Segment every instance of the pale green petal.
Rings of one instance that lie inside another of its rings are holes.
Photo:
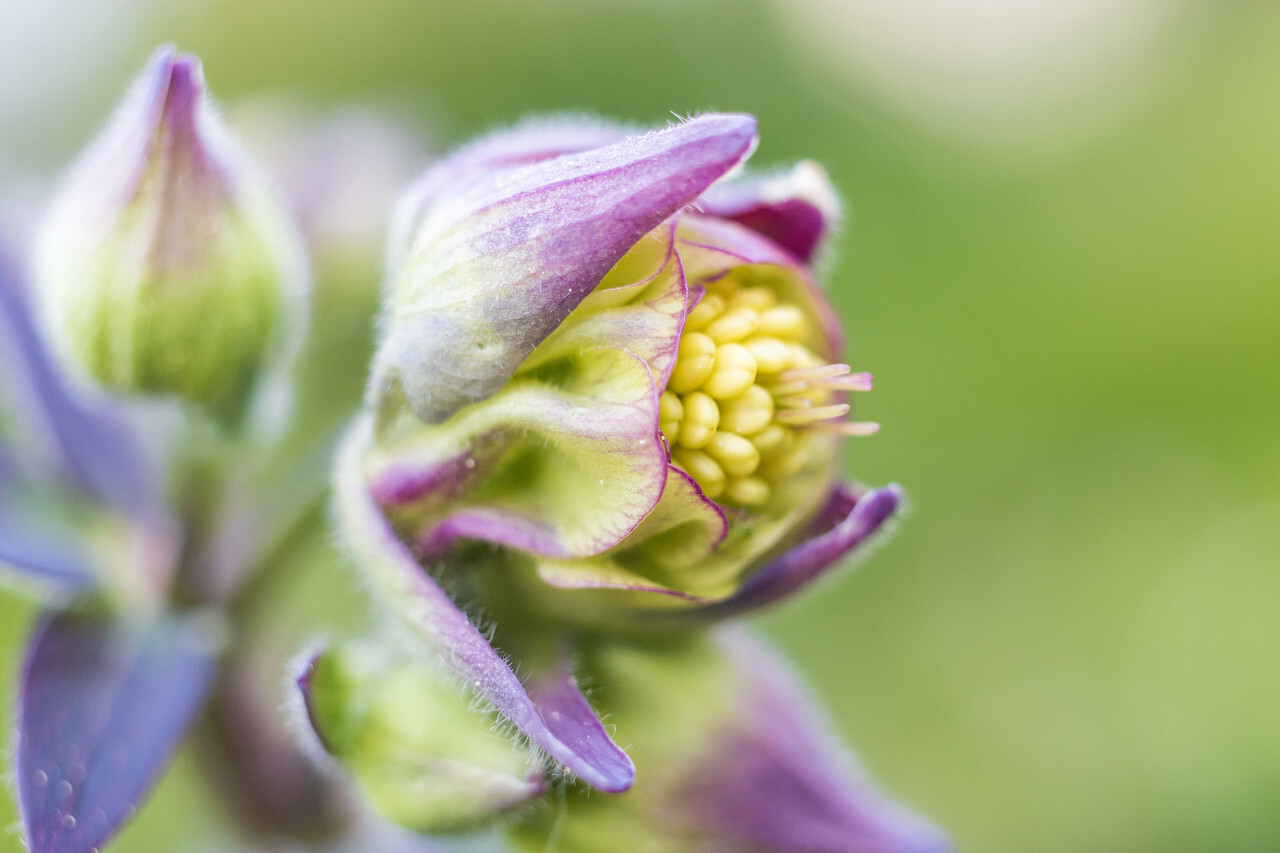
[[[524,373],[486,401],[468,407],[438,427],[416,426],[403,442],[388,446],[369,462],[371,480],[411,459],[416,464],[448,460],[469,452],[476,460],[475,475],[442,507],[425,495],[423,504],[396,510],[394,520],[428,552],[443,550],[459,538],[483,539],[552,556],[569,557],[599,553],[625,538],[655,506],[665,484],[667,461],[657,428],[657,390],[646,362],[623,349],[589,348]]]
[[[516,376],[589,347],[616,347],[628,350],[646,360],[658,386],[664,386],[674,362],[687,305],[687,289],[678,258],[671,253],[659,271],[649,279],[596,291],[583,302],[550,337],[533,352]]]

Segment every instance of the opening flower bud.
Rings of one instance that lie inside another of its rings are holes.
[[[57,196],[38,238],[36,286],[42,317],[55,350],[76,372],[109,391],[177,397],[200,408],[222,423],[233,427],[242,419],[265,375],[281,369],[298,345],[305,319],[305,277],[301,239],[265,177],[231,139],[207,99],[199,60],[166,48],[156,54],[100,137],[89,147]]]
[[[873,433],[875,424],[850,421],[849,392],[871,390],[871,377],[842,362],[843,332],[808,263],[832,211],[807,201],[824,177],[815,165],[799,171],[806,197],[787,197],[788,179],[768,181],[769,199],[707,189],[751,151],[753,126],[745,116],[707,116],[654,134],[580,151],[558,147],[538,155],[517,130],[504,146],[495,140],[456,154],[424,178],[398,231],[417,235],[391,264],[384,332],[370,387],[372,445],[364,451],[362,476],[393,526],[425,562],[477,540],[500,546],[501,583],[520,587],[523,606],[545,607],[564,617],[609,622],[619,611],[696,610],[734,599],[808,538],[829,533],[854,515],[853,492],[837,484],[841,437]],[[839,533],[840,547],[811,548],[795,575],[818,573],[869,533]],[[734,218],[745,211],[768,226],[767,233]],[[715,215],[725,197],[734,203],[729,216]],[[882,499],[896,508],[896,491]]]
[[[472,829],[545,793],[548,784],[530,752],[494,730],[494,724],[442,669],[397,658],[370,643],[351,643],[326,650],[311,660],[299,681],[309,722],[325,750],[353,773],[370,804],[387,818],[420,832],[457,832]]]

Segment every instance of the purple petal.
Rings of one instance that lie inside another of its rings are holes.
[[[95,583],[91,570],[91,558],[78,538],[64,529],[56,529],[48,525],[33,524],[33,520],[15,508],[5,494],[5,485],[0,481],[0,569],[11,567],[28,575],[38,582],[53,585],[58,592],[75,594],[87,590]]]
[[[156,473],[139,440],[121,416],[109,409],[104,399],[91,401],[71,388],[51,358],[34,325],[29,306],[15,278],[0,259],[0,376],[14,395],[15,416],[22,419],[25,432],[48,443],[59,473],[97,498],[130,512],[158,514],[161,501]]]
[[[805,541],[766,564],[747,579],[733,596],[723,601],[676,615],[698,618],[721,618],[756,609],[788,597],[826,572],[874,534],[898,509],[902,500],[901,489],[895,485],[863,493],[843,484],[837,487],[806,533]]]
[[[398,204],[393,218],[390,267],[394,268],[405,251],[409,249],[426,212],[446,192],[455,191],[471,182],[499,171],[611,145],[638,134],[634,129],[597,119],[577,117],[554,119],[537,118],[522,122],[510,128],[495,132],[470,143],[431,166],[406,192]]]
[[[952,848],[944,834],[890,800],[851,766],[817,712],[805,700],[805,692],[777,659],[762,646],[738,634],[722,638],[739,667],[743,686],[736,713],[724,721],[703,755],[691,757],[689,773],[671,792],[664,809],[668,820],[711,838],[760,853],[945,853]]]
[[[545,721],[550,732],[574,753],[600,770],[604,778],[611,782],[608,786],[592,783],[596,787],[609,792],[619,792],[629,788],[635,772],[632,760],[612,742],[599,719],[588,703],[570,670],[566,653],[563,649],[555,662],[546,671],[534,673],[528,677],[526,686],[531,700]]]
[[[709,215],[732,220],[765,236],[791,253],[802,264],[810,264],[839,215],[839,202],[825,172],[811,161],[804,161],[786,175],[730,181],[712,188],[699,202],[700,209]]]
[[[132,814],[164,768],[203,701],[214,675],[214,648],[200,623],[158,619],[140,630],[87,615],[64,613],[46,620],[31,642],[22,678],[17,733],[17,788],[24,827],[31,853],[88,853],[105,843]]]
[[[386,336],[379,349],[370,388],[379,394],[399,382],[413,411],[426,422],[439,423],[462,407],[496,393],[521,363],[599,283],[612,266],[647,233],[691,201],[748,155],[755,144],[755,121],[747,116],[710,114],[652,134],[580,154],[570,155],[504,171],[457,194],[448,193],[432,206],[391,283]]]
[[[339,458],[336,488],[340,523],[362,569],[374,574],[377,585],[386,591],[390,603],[409,620],[412,627],[447,659],[448,663],[508,720],[559,763],[593,787],[610,792],[625,791],[634,781],[634,766],[624,752],[612,742],[576,686],[560,677],[536,681],[537,698],[532,697],[508,664],[450,597],[431,579],[389,525],[362,480],[361,455],[368,434],[357,430],[351,435]]]

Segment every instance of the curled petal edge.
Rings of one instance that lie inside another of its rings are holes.
[[[694,620],[722,619],[761,608],[790,597],[837,565],[853,551],[863,545],[895,515],[903,501],[902,489],[895,484],[862,493],[850,484],[839,484],[811,522],[804,541],[765,564],[745,580],[734,595],[721,601],[690,609],[655,614],[655,618]]]
[[[705,194],[699,205],[706,214],[734,221],[768,238],[791,253],[803,264],[810,264],[821,251],[827,238],[838,222],[840,215],[839,199],[825,171],[815,162],[806,160],[796,164],[790,171],[780,175],[749,177],[718,185]]]
[[[565,769],[593,787],[611,793],[627,790],[634,781],[634,763],[611,739],[570,675],[531,675],[531,692],[473,623],[426,572],[387,523],[362,478],[361,454],[372,434],[369,419],[362,419],[350,432],[339,454],[335,486],[337,516],[343,534],[362,570],[370,573],[377,587],[420,636],[444,657],[447,663],[512,724]]]

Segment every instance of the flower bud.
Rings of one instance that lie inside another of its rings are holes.
[[[306,307],[301,239],[262,175],[231,140],[206,96],[200,62],[166,47],[155,55],[110,123],[72,171],[42,227],[37,246],[37,293],[43,320],[54,349],[78,373],[109,391],[179,397],[232,428],[241,421],[265,373],[281,369],[298,344]]]
[[[325,750],[350,769],[372,806],[390,820],[420,832],[451,832],[467,830],[545,793],[545,778],[528,751],[494,732],[493,721],[442,671],[395,659],[370,644],[350,644],[326,650],[311,660],[299,681],[310,723]]]
[[[337,459],[334,510],[344,540],[379,601],[555,765],[601,793],[621,793],[637,780],[633,760],[610,737],[574,674],[575,628],[647,644],[783,598],[835,565],[883,526],[901,504],[897,487],[869,491],[837,482],[840,439],[871,428],[845,419],[847,391],[868,390],[871,378],[839,362],[843,334],[805,259],[819,250],[828,210],[787,193],[794,178],[775,179],[724,202],[726,217],[698,211],[705,193],[739,166],[755,147],[755,122],[749,115],[710,115],[636,138],[590,125],[580,132],[517,129],[464,149],[431,169],[403,200],[394,227],[380,340],[368,392],[369,411],[354,424]],[[809,168],[798,173],[809,184],[822,174]],[[480,630],[477,612],[497,633]]]
[[[610,643],[597,644],[584,654],[584,665],[619,731],[625,731],[632,754],[644,772],[626,797],[601,797],[581,789],[570,791],[563,801],[528,811],[509,833],[519,849],[532,852],[545,849],[547,837],[554,833],[560,853],[583,853],[619,849],[618,839],[627,838],[626,849],[687,853],[750,851],[754,853],[947,853],[952,847],[944,834],[890,799],[857,770],[786,667],[774,654],[741,632],[721,630],[709,638],[694,637],[646,648]]]
[[[510,568],[502,583],[520,588],[520,600],[572,621],[617,626],[619,615],[666,618],[675,611],[725,613],[772,600],[836,563],[892,515],[900,495],[849,488],[836,480],[843,437],[874,432],[876,425],[847,420],[850,392],[870,390],[871,377],[842,363],[843,332],[810,264],[837,213],[834,191],[814,163],[768,179],[726,179],[755,147],[754,121],[748,116],[708,115],[649,135],[604,143],[595,124],[580,134],[517,130],[462,150],[429,171],[401,204],[390,263],[383,332],[370,387],[373,442],[362,452],[367,487],[397,530],[429,562],[478,540],[500,546]]]

